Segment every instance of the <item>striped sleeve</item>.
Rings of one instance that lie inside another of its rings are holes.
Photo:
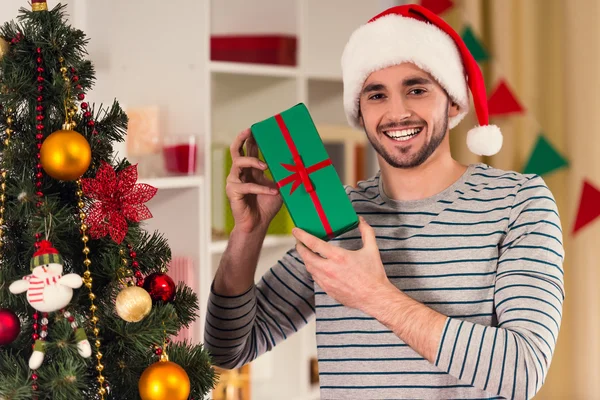
[[[306,325],[315,312],[313,282],[295,249],[292,249],[242,295],[231,297],[216,294],[212,285],[209,297],[204,335],[205,346],[211,354],[214,365],[224,368],[238,368],[252,361]]]
[[[542,178],[534,176],[518,188],[512,208],[505,237],[499,246],[499,257],[494,297],[495,312],[497,316],[497,326],[489,327],[454,318],[448,318],[438,350],[436,366],[466,383],[495,395],[513,399],[530,399],[538,392],[545,380],[555,348],[561,322],[564,295],[562,230],[556,204],[552,195]]]

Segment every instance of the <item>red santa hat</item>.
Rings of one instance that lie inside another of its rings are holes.
[[[365,81],[371,73],[380,69],[406,62],[410,62],[432,75],[459,107],[459,114],[449,119],[449,127],[454,128],[469,111],[470,101],[469,88],[471,92],[479,124],[468,132],[467,143],[469,150],[476,154],[489,156],[497,153],[502,147],[503,138],[500,129],[494,125],[489,125],[488,106],[484,79],[478,64],[459,35],[440,17],[420,5],[404,5],[390,8],[377,15],[353,32],[343,52],[341,63],[343,75],[344,95],[344,108],[349,123],[359,129],[359,96]]]
[[[30,261],[30,267],[32,271],[36,267],[43,265],[52,264],[63,264],[63,259],[59,252],[53,247],[52,243],[46,240],[42,240],[39,244],[39,249],[34,253],[32,258]]]

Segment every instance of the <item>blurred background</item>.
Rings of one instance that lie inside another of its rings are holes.
[[[179,336],[201,342],[208,290],[232,225],[223,187],[230,163],[227,147],[240,130],[302,101],[308,106],[342,181],[351,185],[374,174],[378,167],[363,133],[348,128],[343,112],[340,55],[350,33],[378,12],[405,1],[377,0],[101,0],[64,0],[71,23],[88,34],[88,52],[97,72],[96,88],[88,97],[94,103],[108,103],[117,98],[130,117],[127,142],[118,145],[119,155],[139,164],[141,179],[161,189],[149,205],[155,217],[147,223],[148,229],[159,229],[166,234],[173,251],[172,276],[196,287],[203,313],[193,327]],[[547,382],[535,399],[600,399],[600,293],[597,289],[600,248],[600,134],[600,46],[600,0],[420,0],[423,4],[446,19],[462,36],[482,68],[487,82],[492,122],[500,126],[506,140],[502,151],[492,158],[477,158],[466,149],[464,134],[476,121],[472,115],[450,133],[455,158],[466,163],[483,161],[497,168],[542,174],[554,194],[562,219],[566,257],[565,267],[566,295],[561,331]],[[314,321],[280,346],[241,370],[222,372],[221,381],[211,398],[232,400],[319,399]],[[284,208],[273,223],[262,252],[257,278],[295,244],[290,235],[291,221]],[[19,7],[30,8],[26,0],[1,0],[0,21],[15,19]],[[49,8],[59,3],[48,0]]]

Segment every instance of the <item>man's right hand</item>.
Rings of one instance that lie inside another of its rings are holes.
[[[263,175],[268,166],[258,159],[258,147],[250,129],[246,129],[239,134],[230,146],[230,150],[233,161],[232,167],[227,178],[226,191],[231,207],[236,230],[246,234],[258,231],[266,232],[268,226],[282,206],[283,201],[276,184]],[[246,147],[246,155],[244,155],[244,143]]]

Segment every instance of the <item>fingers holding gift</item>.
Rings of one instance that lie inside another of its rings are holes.
[[[247,156],[254,157],[258,157],[258,146],[254,136],[250,135],[246,142],[246,152]]]
[[[261,161],[257,158],[251,157],[238,157],[233,160],[231,169],[226,182],[238,183],[244,181],[248,181],[247,178],[253,176],[247,172],[250,169],[255,169],[261,172],[267,169],[267,165]]]
[[[373,228],[367,223],[365,219],[361,216],[359,219],[359,225],[358,227],[362,238],[363,244],[363,248],[371,250],[378,249],[376,240],[376,236]]]
[[[242,131],[233,141],[230,146],[230,152],[233,160],[239,157],[244,156],[244,144],[251,136],[251,129],[247,128]]]
[[[228,183],[226,187],[226,192],[228,197],[237,199],[249,194],[257,194],[255,195],[263,194],[274,195],[278,194],[278,190],[275,188],[255,183]]]
[[[302,242],[298,241],[296,245],[296,249],[298,253],[303,261],[306,267],[308,272],[312,274],[315,272],[315,268],[323,268],[325,265],[326,259],[315,253],[307,247]]]
[[[343,257],[344,253],[342,249],[338,247],[334,246],[327,242],[311,234],[299,228],[294,228],[292,231],[293,236],[299,241],[307,248],[313,252],[319,254],[323,257],[338,262],[342,261],[341,258]]]

